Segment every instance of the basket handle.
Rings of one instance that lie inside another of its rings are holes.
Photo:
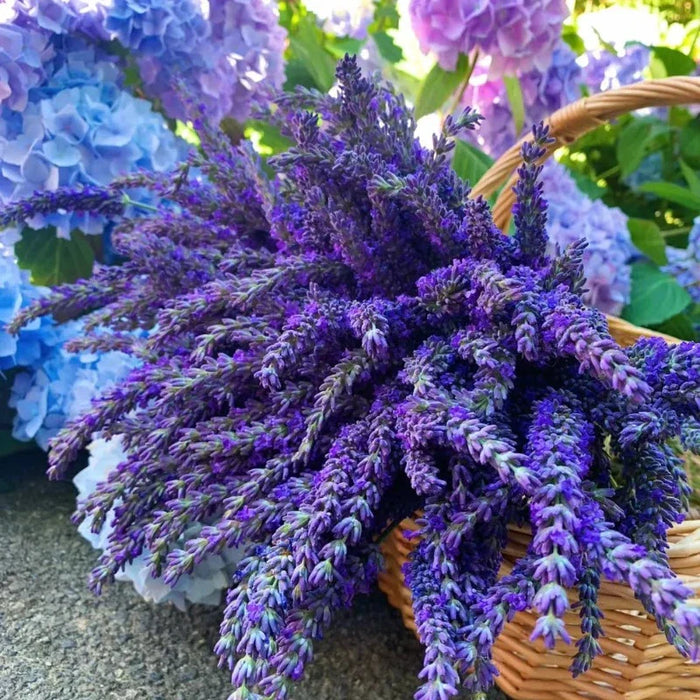
[[[542,162],[560,147],[573,143],[576,139],[609,120],[640,108],[700,103],[700,78],[683,76],[649,80],[583,98],[554,112],[545,122],[550,126],[550,135],[556,140],[548,146]],[[501,230],[507,231],[515,198],[512,188],[517,179],[516,169],[522,164],[520,149],[523,142],[532,138],[530,134],[525,136],[503,154],[498,159],[471,190],[470,197],[489,196],[508,180],[493,208],[494,221]]]

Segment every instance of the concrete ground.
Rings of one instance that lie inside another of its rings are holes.
[[[216,640],[221,610],[194,606],[184,614],[173,607],[148,604],[135,593],[129,584],[117,583],[97,598],[86,589],[86,578],[95,561],[96,553],[77,533],[69,521],[76,493],[71,483],[49,483],[44,476],[45,456],[33,453],[0,460],[0,700],[225,700],[231,688],[226,670],[218,670],[212,648]],[[420,645],[402,625],[399,614],[390,608],[379,592],[360,600],[353,611],[339,617],[326,639],[317,645],[317,655],[306,680],[299,685],[292,700],[411,700],[422,658]],[[506,698],[495,691],[491,698]]]

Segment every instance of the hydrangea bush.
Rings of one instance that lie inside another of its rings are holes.
[[[492,647],[504,624],[518,611],[532,606],[540,615],[533,634],[551,648],[558,639],[568,640],[561,617],[575,602],[570,591],[578,586],[583,634],[571,670],[585,672],[600,651],[601,617],[596,596],[601,577],[628,584],[679,652],[698,659],[700,609],[687,601],[693,595],[671,571],[666,554],[666,528],[682,519],[689,488],[673,440],[699,450],[700,346],[646,339],[623,351],[610,336],[603,314],[583,305],[580,240],[553,257],[547,254],[546,208],[537,164],[549,135],[539,126],[523,150],[512,238],[500,234],[482,197],[474,199],[447,162],[455,134],[479,122],[474,112],[448,119],[430,151],[414,140],[414,117],[394,91],[363,78],[352,58],[338,66],[339,91],[334,97],[303,89],[277,98],[273,117],[296,145],[269,162],[277,174],[270,180],[246,144],[235,147],[200,123],[205,155],[191,162],[208,175],[205,182],[189,179],[186,167],[174,179],[144,175],[140,183],[181,206],[118,225],[113,242],[126,261],[120,269],[100,269],[93,279],[59,287],[16,318],[14,329],[58,308],[85,323],[84,349],[112,349],[115,341],[143,363],[51,442],[50,476],[59,478],[93,436],[121,441],[125,457],[80,504],[74,520],[99,532],[109,517],[106,549],[90,580],[95,592],[144,554],[152,573],[171,586],[205,559],[241,545],[246,553],[231,580],[216,653],[232,673],[232,700],[287,696],[335,613],[371,586],[381,565],[378,544],[387,530],[420,509],[420,540],[406,568],[419,634],[427,652],[417,699],[438,700],[455,694],[461,683],[478,692],[493,683]],[[4,208],[1,225],[61,207],[117,215],[123,210],[122,188],[134,179],[109,185],[62,189]],[[506,578],[497,576],[510,522],[530,524],[534,535],[527,552]],[[148,339],[133,339],[133,329],[150,329]]]

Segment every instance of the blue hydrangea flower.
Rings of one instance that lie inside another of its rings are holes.
[[[623,177],[623,180],[630,188],[635,189],[645,183],[663,179],[662,174],[662,170],[663,160],[660,152],[653,152],[643,158],[638,167],[631,173]],[[653,196],[647,194],[648,197]]]
[[[17,350],[17,338],[3,329],[13,318],[22,305],[22,275],[17,264],[12,246],[7,244],[0,240],[0,369],[6,369],[14,365],[14,360]]]
[[[687,248],[683,250],[669,246],[666,249],[667,258],[669,263],[663,270],[673,275],[688,292],[695,303],[700,303],[700,215],[694,219],[694,224],[689,234],[689,239]]]
[[[142,168],[163,171],[172,169],[184,151],[184,144],[174,136],[161,116],[153,111],[149,102],[134,97],[120,88],[120,73],[115,60],[82,40],[69,37],[58,37],[55,42],[57,51],[48,81],[31,91],[30,102],[21,113],[4,108],[0,114],[0,202],[6,203],[30,194],[36,190],[51,190],[63,185],[107,183],[116,177]],[[101,233],[105,222],[102,217],[68,214],[53,214],[46,217],[36,217],[29,223],[38,228],[53,224],[60,235],[66,236],[77,227],[87,233]]]
[[[50,34],[72,34],[81,33],[97,40],[104,40],[109,38],[103,26],[107,8],[112,5],[113,0],[4,0],[7,4],[7,15],[0,18],[1,21],[26,26],[36,27]]]
[[[19,366],[30,366],[39,362],[48,355],[67,333],[55,325],[48,317],[39,322],[33,321],[20,331],[18,335],[12,335],[7,332],[6,327],[19,309],[27,307],[46,291],[30,283],[28,271],[19,269],[12,244],[18,239],[17,229],[3,231],[0,241],[0,370]]]
[[[121,352],[71,354],[64,349],[64,343],[82,333],[82,325],[78,321],[57,326],[50,317],[34,320],[13,336],[5,329],[20,308],[26,308],[49,291],[30,282],[29,271],[19,269],[12,242],[18,238],[17,230],[4,231],[0,243],[0,370],[19,366],[25,369],[16,375],[11,391],[9,406],[16,410],[13,428],[14,438],[23,441],[35,440],[42,448],[47,449],[49,439],[70,419],[88,408],[92,398],[124,377],[137,363],[133,358]]]
[[[583,267],[586,280],[587,292],[583,295],[585,303],[609,314],[618,315],[629,300],[631,280],[629,262],[635,251],[627,226],[627,217],[617,207],[609,207],[599,200],[592,200],[576,187],[576,183],[563,166],[551,160],[545,163],[542,176],[549,206],[547,217],[547,231],[553,253],[556,246],[562,249],[580,238],[584,238],[589,243],[583,255]]]
[[[562,249],[580,238],[585,238],[588,244],[583,256],[584,273],[587,281],[587,291],[584,295],[584,302],[608,314],[618,315],[629,299],[631,285],[629,261],[635,252],[627,226],[627,219],[620,209],[608,207],[599,200],[592,200],[579,190],[565,168],[554,161],[549,161],[544,165],[542,177],[549,204],[547,226],[552,252],[556,246]]]
[[[128,0],[12,0],[12,6],[18,22],[28,26],[41,28],[53,34],[83,35],[94,41],[116,39],[136,58],[147,95],[159,100],[169,117],[188,117],[177,86],[182,85],[190,97],[205,107],[210,119],[218,121],[226,115],[243,121],[249,115],[252,104],[264,98],[269,88],[280,88],[284,80],[283,57],[286,32],[279,24],[277,4],[272,0]]]
[[[40,447],[47,450],[49,439],[55,435],[65,422],[88,408],[92,399],[124,377],[138,364],[133,358],[121,352],[72,354],[66,351],[63,346],[66,341],[81,333],[81,325],[77,323],[68,323],[57,332],[52,323],[37,339],[39,354],[31,364],[24,362],[18,363],[26,366],[26,370],[18,373],[12,387],[9,406],[16,409],[12,436],[21,441],[36,440]],[[20,347],[24,339],[20,337]]]

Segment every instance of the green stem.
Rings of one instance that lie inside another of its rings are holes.
[[[598,179],[606,179],[606,178],[620,170],[620,165],[618,164],[598,175],[596,175],[597,180]]]
[[[122,197],[122,202],[126,208],[128,206],[133,206],[148,211],[154,212],[154,213],[160,210],[155,206],[136,201],[131,199],[128,195],[124,194]]]
[[[692,41],[687,54],[692,59],[695,47],[698,37],[700,33],[700,24],[699,24],[693,35]],[[700,19],[700,0],[696,0],[695,4],[696,10],[696,19]]]
[[[479,57],[479,52],[476,48],[473,55],[473,59],[469,63],[465,77],[455,98],[447,114],[453,114],[459,105],[469,84],[472,75],[477,61]]]
[[[661,233],[663,237],[668,237],[670,236],[684,234],[690,232],[691,228],[690,226],[686,226],[673,229],[662,230]]]

